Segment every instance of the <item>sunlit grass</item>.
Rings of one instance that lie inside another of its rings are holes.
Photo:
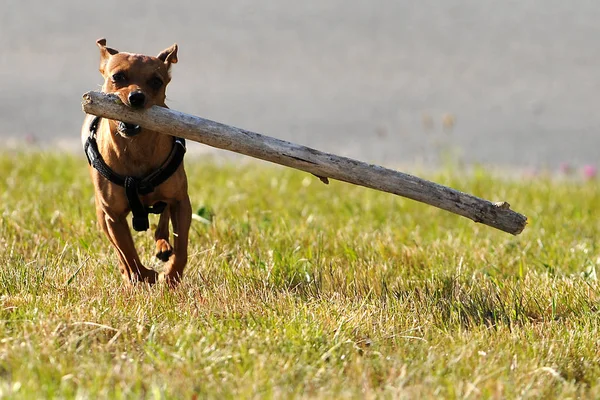
[[[62,154],[26,153],[0,156],[0,297],[0,394],[16,398],[77,397],[132,398],[342,397],[473,398],[484,397],[562,398],[600,396],[599,288],[597,279],[600,188],[597,181],[564,180],[547,177],[502,179],[478,169],[468,172],[447,168],[426,178],[495,201],[504,200],[530,218],[530,225],[517,238],[434,208],[388,194],[337,182],[326,186],[310,175],[257,162],[221,163],[191,158],[187,161],[192,206],[212,223],[193,222],[190,241],[190,258],[183,284],[176,291],[160,287],[123,288],[112,249],[95,224],[92,188],[84,158]],[[161,264],[152,258],[152,232],[134,235],[145,263],[159,269]]]

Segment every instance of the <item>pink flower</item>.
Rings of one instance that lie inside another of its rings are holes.
[[[36,137],[33,134],[29,133],[25,135],[25,142],[30,145],[33,144],[35,144],[37,141]]]
[[[585,165],[582,171],[585,178],[589,180],[594,179],[597,175],[597,168],[593,165]]]
[[[524,173],[524,177],[527,178],[535,178],[539,175],[539,171],[534,167],[530,167],[530,168],[525,169]]]
[[[567,162],[563,162],[559,165],[559,169],[562,174],[566,175],[570,175],[573,171],[573,169],[571,165]]]

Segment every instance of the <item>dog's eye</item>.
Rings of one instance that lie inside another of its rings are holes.
[[[148,82],[148,83],[152,89],[157,90],[161,88],[163,84],[163,82],[160,78],[156,77],[152,77]]]
[[[126,78],[125,74],[121,72],[116,72],[118,73],[113,74],[111,78],[114,83],[123,83],[126,79]]]

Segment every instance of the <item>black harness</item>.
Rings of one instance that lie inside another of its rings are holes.
[[[171,153],[163,165],[156,170],[144,177],[140,178],[129,176],[121,176],[110,169],[103,159],[98,149],[96,138],[96,134],[99,122],[101,118],[95,116],[90,125],[90,134],[84,146],[84,150],[90,165],[94,168],[105,178],[117,185],[124,187],[130,209],[133,215],[133,228],[137,231],[144,231],[149,228],[148,213],[161,214],[164,210],[167,204],[164,202],[157,202],[153,206],[145,207],[140,200],[139,195],[145,195],[153,192],[155,188],[167,180],[178,168],[182,162],[186,151],[185,140],[182,138],[175,137],[173,147]]]

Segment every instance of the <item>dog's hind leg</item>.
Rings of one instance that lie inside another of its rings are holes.
[[[164,211],[160,215],[159,223],[155,232],[156,250],[155,254],[158,259],[164,262],[168,261],[169,258],[173,252],[173,248],[169,242],[169,232],[170,212],[169,207],[166,207]]]

